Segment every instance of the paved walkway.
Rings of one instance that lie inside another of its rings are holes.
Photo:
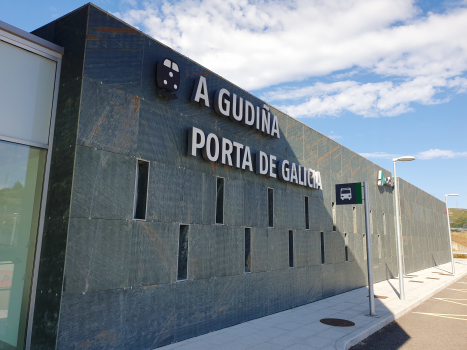
[[[190,339],[161,348],[163,350],[208,350],[212,349],[233,350],[255,349],[276,350],[282,349],[295,350],[305,349],[309,350],[318,349],[333,350],[348,349],[359,342],[414,308],[447,286],[467,274],[467,259],[456,259],[456,275],[452,277],[450,263],[420,271],[406,276],[405,281],[406,301],[400,301],[398,295],[398,279],[393,279],[375,284],[375,295],[386,297],[375,299],[377,318],[365,316],[369,313],[368,292],[366,287],[361,288],[299,307]],[[321,318],[341,318],[354,322],[356,326],[348,327],[333,327],[320,323]]]

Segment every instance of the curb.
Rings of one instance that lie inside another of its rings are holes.
[[[425,301],[429,299],[434,295],[454,283],[461,278],[467,275],[467,270],[465,272],[459,275],[454,276],[454,278],[443,285],[430,292],[422,297],[416,301],[412,303],[402,310],[396,313],[381,319],[375,322],[370,322],[366,327],[366,329],[361,330],[357,330],[341,338],[336,341],[334,346],[336,350],[347,350],[351,347],[357,344],[363,340],[384,327],[390,323],[396,320],[418,306]],[[361,327],[365,329],[365,326]]]

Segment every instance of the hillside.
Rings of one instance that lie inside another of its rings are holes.
[[[467,246],[467,233],[453,232],[451,232],[452,241],[463,245],[466,246]]]
[[[456,228],[463,227],[464,224],[467,224],[467,209],[462,209],[450,208],[449,211],[449,216],[451,223],[451,228]]]

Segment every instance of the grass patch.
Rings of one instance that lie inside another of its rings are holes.
[[[456,232],[452,232],[451,230],[451,233],[452,241],[463,245],[466,246],[467,246],[467,233]]]
[[[464,224],[467,224],[467,209],[450,208],[449,211],[449,217],[451,224],[451,228],[458,228],[463,227]]]

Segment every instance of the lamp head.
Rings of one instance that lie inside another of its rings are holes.
[[[395,158],[394,157],[393,162],[402,161],[411,161],[415,160],[415,157],[411,156],[403,156],[401,157]]]
[[[446,194],[445,196],[447,197],[448,196],[458,196],[458,194]]]

